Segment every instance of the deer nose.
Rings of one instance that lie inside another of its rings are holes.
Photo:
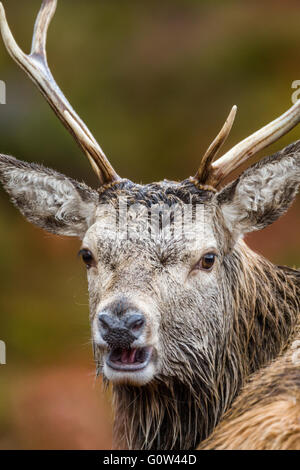
[[[146,323],[144,315],[138,312],[129,312],[121,316],[112,315],[106,311],[99,313],[98,318],[99,326],[99,330],[102,337],[110,346],[116,346],[120,343],[130,346],[131,343],[140,337],[143,331],[145,323]]]

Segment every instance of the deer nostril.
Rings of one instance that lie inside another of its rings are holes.
[[[141,314],[132,314],[127,318],[125,323],[127,328],[131,331],[136,333],[140,331],[144,325],[145,323],[145,317]]]
[[[114,327],[114,322],[111,316],[107,314],[103,313],[98,315],[98,320],[100,324],[100,325],[103,329],[108,330]]]

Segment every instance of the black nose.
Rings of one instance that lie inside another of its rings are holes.
[[[113,315],[108,309],[99,313],[98,317],[99,325],[99,330],[102,337],[111,347],[120,347],[129,348],[132,342],[139,338],[143,331],[145,323],[145,319],[144,315],[136,311],[130,311],[121,316]]]

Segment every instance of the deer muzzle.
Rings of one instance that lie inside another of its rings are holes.
[[[138,311],[131,310],[123,315],[119,315],[113,314],[106,310],[98,314],[98,322],[99,332],[103,340],[107,345],[108,349],[108,353],[106,357],[106,363],[108,367],[117,371],[124,372],[135,372],[144,369],[148,364],[151,359],[152,351],[152,346],[142,346],[143,340],[142,338],[146,323],[146,320],[143,314]]]

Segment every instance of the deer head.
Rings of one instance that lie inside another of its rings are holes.
[[[118,176],[89,130],[77,115],[56,84],[48,67],[45,49],[47,30],[56,7],[56,0],[44,0],[35,25],[31,53],[27,55],[18,47],[8,26],[2,4],[0,4],[0,22],[3,39],[9,53],[36,84],[59,118],[83,150],[100,180],[100,188],[94,189],[40,165],[25,163],[8,156],[0,155],[0,179],[13,202],[29,221],[52,233],[78,237],[82,240],[81,255],[87,267],[92,335],[98,367],[107,379],[117,384],[144,385],[163,378],[194,381],[196,373],[207,386],[217,387],[215,378],[223,375],[218,360],[232,343],[233,307],[241,293],[239,278],[249,272],[249,288],[254,256],[250,256],[242,240],[245,233],[261,229],[273,222],[285,212],[295,198],[300,181],[300,141],[250,167],[238,179],[221,189],[221,183],[230,173],[257,152],[276,140],[300,121],[300,101],[277,119],[248,137],[216,160],[216,155],[229,134],[237,109],[233,107],[221,131],[207,151],[195,176],[179,182],[167,181],[145,185],[139,185]],[[255,269],[265,282],[270,284],[270,279],[263,271],[263,262],[256,262]],[[237,355],[231,350],[230,361],[237,361]],[[238,375],[232,378],[237,391]]]

